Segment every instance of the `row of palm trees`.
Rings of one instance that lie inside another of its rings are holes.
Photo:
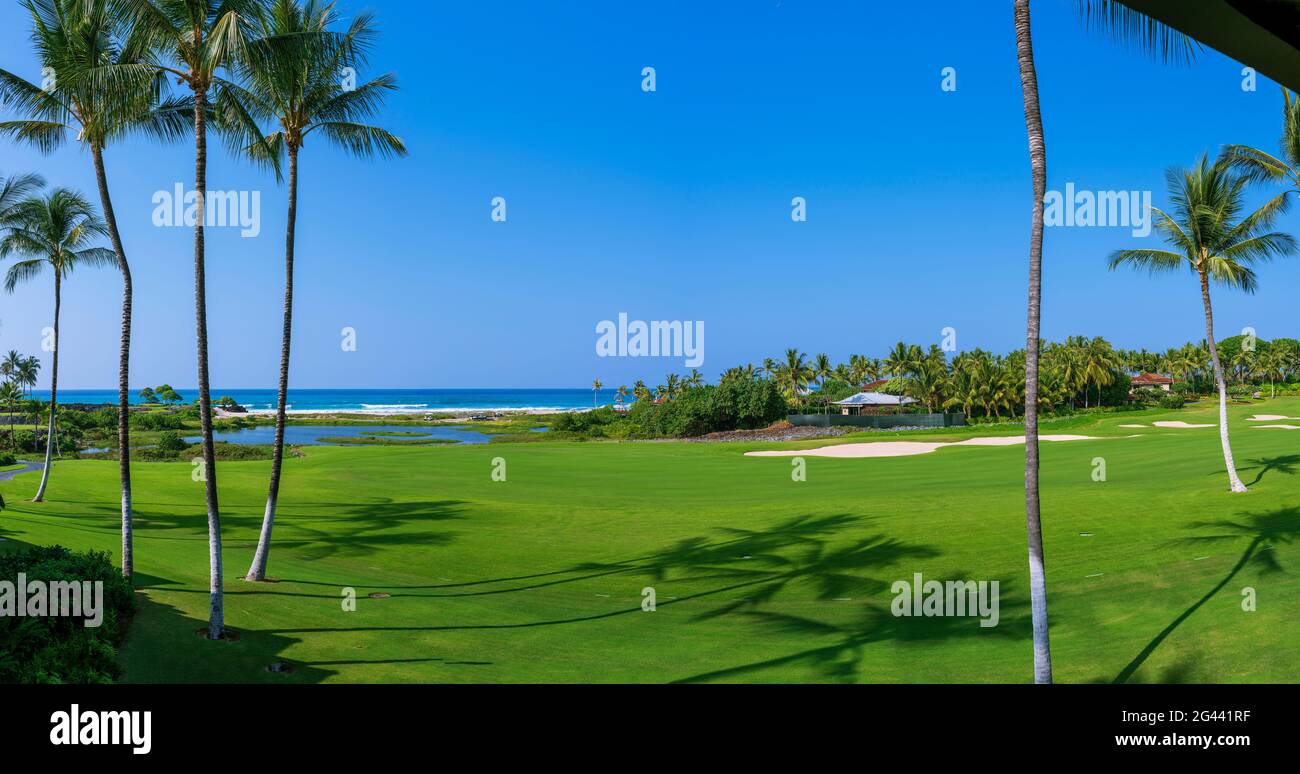
[[[129,263],[116,222],[103,155],[117,140],[135,133],[162,142],[193,136],[194,181],[199,213],[204,212],[209,129],[239,156],[288,178],[284,303],[275,443],[265,514],[256,552],[246,578],[264,581],[281,480],[292,323],[294,263],[300,155],[312,135],[363,159],[405,155],[406,147],[396,135],[365,122],[377,114],[397,82],[390,73],[358,84],[351,76],[364,67],[377,32],[373,15],[361,12],[344,27],[333,5],[313,0],[20,0],[32,18],[32,40],[41,65],[57,75],[47,89],[0,69],[0,101],[19,118],[0,122],[0,133],[48,154],[73,136],[89,153],[95,172],[103,218],[74,192],[58,190],[61,216],[78,222],[67,238],[107,237],[112,249],[67,245],[87,253],[86,262],[115,265],[124,280],[119,368],[119,440],[123,574],[133,573],[131,482],[129,459],[128,388],[133,293]],[[193,252],[198,386],[210,555],[209,638],[220,639],[224,629],[220,523],[208,360],[205,222],[201,215],[195,222]],[[64,255],[51,241],[17,237],[12,251]],[[27,175],[11,185],[25,195],[39,187],[39,180]],[[51,402],[57,401],[57,300]],[[51,473],[49,451],[38,500]],[[55,266],[56,292],[63,273]]]

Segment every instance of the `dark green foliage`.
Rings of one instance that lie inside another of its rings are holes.
[[[97,627],[84,627],[84,619],[52,616],[32,617],[0,616],[0,683],[107,683],[118,677],[115,649],[121,642],[134,609],[133,587],[112,564],[106,552],[74,552],[60,546],[30,548],[23,551],[0,554],[0,580],[16,584],[21,572],[30,580],[103,582],[102,624]]]
[[[131,415],[131,424],[134,429],[150,431],[169,430],[179,430],[185,428],[184,420],[181,413],[148,412],[150,413],[135,413]]]
[[[156,447],[161,451],[173,453],[181,451],[185,449],[189,446],[175,431],[168,430],[161,433]]]

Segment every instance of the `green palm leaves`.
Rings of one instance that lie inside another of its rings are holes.
[[[0,259],[18,256],[26,257],[10,266],[5,275],[4,289],[12,293],[17,286],[35,278],[48,268],[62,279],[79,267],[116,267],[116,257],[112,251],[91,243],[107,235],[106,227],[90,203],[78,193],[60,187],[45,197],[30,197],[14,205],[7,214],[5,221],[6,232],[0,240]]]
[[[1252,293],[1258,288],[1254,265],[1297,250],[1296,240],[1289,234],[1268,230],[1288,205],[1288,192],[1278,194],[1253,211],[1246,212],[1243,193],[1251,178],[1233,173],[1234,157],[1224,157],[1212,163],[1203,155],[1191,169],[1167,171],[1166,179],[1172,206],[1170,213],[1153,207],[1154,226],[1172,249],[1126,249],[1113,252],[1109,262],[1111,270],[1124,265],[1157,273],[1186,270],[1205,275],[1213,282]]]

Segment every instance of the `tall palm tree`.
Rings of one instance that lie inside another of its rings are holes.
[[[786,349],[785,362],[777,366],[776,370],[778,386],[790,401],[799,400],[811,381],[815,378],[813,368],[807,363],[805,354],[793,349]]]
[[[1199,279],[1211,365],[1219,396],[1219,421],[1222,450],[1232,492],[1247,491],[1236,472],[1228,432],[1226,382],[1214,335],[1211,282],[1253,293],[1258,283],[1252,265],[1297,252],[1297,241],[1288,234],[1267,231],[1289,202],[1287,191],[1277,195],[1252,212],[1245,213],[1244,190],[1249,178],[1233,175],[1230,160],[1222,158],[1211,164],[1203,154],[1194,167],[1184,170],[1170,169],[1166,175],[1173,215],[1152,207],[1154,226],[1174,250],[1141,249],[1119,250],[1110,255],[1110,269],[1127,266],[1155,273],[1190,269]]]
[[[603,382],[598,378],[593,381],[592,385],[593,397],[593,408],[596,408],[597,402],[597,395],[603,386]]]
[[[1276,380],[1283,379],[1290,362],[1290,353],[1278,346],[1272,346],[1260,359],[1260,365],[1261,373],[1270,381],[1270,398],[1276,398]]]
[[[0,133],[31,144],[46,154],[60,147],[70,132],[89,150],[98,185],[101,208],[123,282],[118,384],[118,433],[123,575],[129,578],[133,572],[132,513],[129,431],[129,365],[133,292],[130,268],[117,225],[105,171],[104,152],[109,143],[133,132],[165,140],[183,137],[189,106],[185,100],[161,99],[166,82],[156,75],[147,88],[137,89],[128,77],[111,77],[114,70],[126,72],[141,64],[140,59],[125,59],[114,27],[122,21],[110,9],[110,0],[22,0],[32,19],[32,40],[42,64],[58,74],[53,88],[46,89],[0,69],[0,99],[31,117],[0,123]],[[91,84],[92,73],[103,76],[95,86]]]
[[[629,388],[625,385],[620,385],[616,391],[615,401],[618,406],[622,407],[629,392]]]
[[[1038,483],[1039,453],[1038,424],[1041,303],[1041,274],[1043,227],[1043,202],[1046,192],[1046,151],[1031,33],[1030,0],[1014,0],[1013,13],[1022,96],[1029,146],[1034,198],[1032,203],[1027,328],[1027,345],[1025,353],[1026,505],[1031,590],[1031,612],[1034,646],[1035,683],[1051,683],[1051,671]],[[1075,0],[1076,9],[1085,23],[1170,60],[1193,59],[1199,46],[1190,39],[1115,0]]]
[[[60,187],[44,197],[29,197],[15,206],[9,219],[8,231],[0,241],[0,259],[16,255],[26,257],[9,267],[3,284],[7,293],[12,293],[18,285],[39,277],[47,267],[52,270],[54,293],[53,342],[51,380],[51,396],[46,443],[45,465],[34,503],[43,501],[51,472],[57,408],[57,389],[62,281],[75,269],[81,267],[116,266],[116,257],[112,251],[91,244],[96,238],[107,236],[107,228],[88,201],[79,194]]]
[[[274,121],[280,128],[249,148],[251,157],[266,162],[268,150],[278,162],[283,155],[288,159],[288,209],[285,246],[285,284],[276,427],[270,483],[258,546],[246,580],[264,581],[282,474],[293,309],[294,271],[300,152],[312,134],[345,151],[361,158],[404,156],[408,152],[402,140],[386,130],[362,123],[377,113],[387,93],[396,89],[396,77],[389,73],[348,89],[338,76],[344,68],[362,66],[377,32],[372,13],[360,13],[344,31],[334,31],[339,18],[333,4],[309,0],[274,0],[257,26],[258,36],[248,44],[238,67],[248,88],[232,86],[239,99],[254,115]]]
[[[0,405],[6,406],[9,443],[11,449],[16,449],[15,432],[14,428],[18,404],[23,398],[23,387],[11,379],[7,379],[0,386]]]
[[[1044,220],[1043,204],[1046,193],[1046,153],[1031,35],[1030,0],[1014,0],[1014,23],[1024,111],[1029,143],[1033,196],[1031,208],[1031,224],[1025,378],[1025,417],[1026,452],[1025,487],[1035,684],[1052,683],[1052,677],[1039,492],[1038,386],[1039,376],[1041,299],[1041,269]]]
[[[262,140],[249,109],[239,102],[240,91],[222,74],[236,64],[264,11],[264,0],[116,0],[127,15],[134,34],[125,47],[127,57],[151,55],[155,58],[128,82],[136,87],[161,73],[171,76],[192,95],[195,151],[194,187],[200,216],[195,219],[194,244],[194,269],[198,384],[206,510],[208,522],[210,565],[208,638],[221,639],[224,632],[224,607],[220,521],[208,360],[205,248],[205,206],[209,113],[215,111],[214,122],[226,126],[232,144],[244,148]],[[277,158],[270,149],[262,149],[261,156],[269,161]],[[102,75],[91,85],[104,88],[108,79]]]

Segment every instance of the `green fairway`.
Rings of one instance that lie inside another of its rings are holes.
[[[747,449],[814,448],[828,443],[543,443],[305,449],[305,457],[287,459],[267,585],[244,582],[262,517],[269,462],[225,462],[218,465],[225,547],[226,623],[241,635],[237,642],[208,642],[194,633],[206,623],[208,559],[202,486],[185,463],[134,464],[136,563],[141,607],[121,656],[126,681],[372,682],[667,681],[1030,681],[1031,669],[1022,447],[952,447],[919,456],[884,459],[807,459],[807,481],[792,481],[790,458],[744,458]],[[1300,677],[1300,432],[1252,427],[1252,413],[1300,416],[1300,398],[1230,408],[1237,465],[1251,493],[1229,495],[1216,429],[1119,428],[1162,419],[1214,423],[1212,405],[1171,412],[1122,413],[1045,425],[1044,432],[1102,436],[1094,440],[1042,444],[1043,513],[1053,657],[1057,681],[1296,682]],[[38,472],[0,484],[9,507],[0,516],[0,551],[27,543],[118,551],[117,465],[105,460],[58,462],[45,504],[31,504]],[[927,579],[1001,581],[1000,624],[983,629],[976,618],[898,618],[890,613],[890,584],[919,572]],[[958,428],[901,436],[927,440],[1016,433],[1019,428]],[[1243,588],[1256,589],[1257,611],[1242,611]],[[658,610],[642,611],[642,589],[654,588]],[[355,613],[343,610],[344,588],[356,589]],[[879,434],[837,438],[834,443],[898,438]],[[497,457],[505,459],[506,482],[492,480]],[[268,673],[272,661],[289,661],[292,673]],[[1106,481],[1094,481],[1095,459],[1104,458]]]

